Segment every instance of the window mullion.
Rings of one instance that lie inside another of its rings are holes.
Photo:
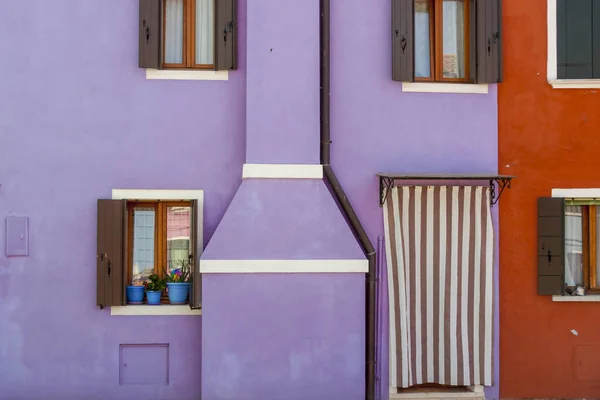
[[[596,282],[597,282],[596,276],[597,274],[597,260],[596,237],[596,206],[589,206],[589,249],[590,257],[589,280],[589,288],[597,288]]]
[[[435,50],[433,70],[434,76],[434,81],[442,81],[443,79],[443,10],[443,0],[435,0],[434,8],[435,28]]]

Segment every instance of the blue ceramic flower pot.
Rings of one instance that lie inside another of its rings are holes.
[[[147,303],[150,305],[156,305],[160,304],[160,303],[162,292],[154,291],[146,291],[147,299]]]
[[[142,304],[144,299],[144,294],[145,290],[144,286],[127,286],[126,290],[127,302],[130,304]]]
[[[171,282],[167,282],[168,296],[171,304],[185,304],[189,293],[190,287],[190,282],[179,283]]]

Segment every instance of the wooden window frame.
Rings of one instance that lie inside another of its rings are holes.
[[[587,292],[595,294],[600,294],[600,285],[597,284],[597,259],[596,236],[596,225],[597,206],[593,205],[584,205],[582,208],[582,225],[583,249],[582,253],[583,263],[583,282]]]
[[[430,77],[415,77],[415,82],[437,82],[460,83],[470,83],[470,76],[470,4],[470,0],[455,0],[462,1],[464,5],[464,16],[465,20],[464,27],[465,74],[464,78],[445,78],[443,75],[443,0],[429,0],[430,19],[429,23],[430,53]]]
[[[134,208],[138,207],[155,208],[154,263],[154,273],[161,278],[165,278],[165,271],[167,260],[168,245],[167,240],[167,209],[170,207],[188,207],[192,210],[192,201],[183,201],[167,200],[163,201],[155,200],[140,200],[138,201],[127,201],[127,208],[128,227],[127,232],[127,285],[131,285],[133,281],[133,238],[134,234],[133,217],[133,212]],[[161,302],[168,303],[167,293],[163,291]],[[195,255],[195,249],[190,248],[191,253]],[[196,228],[190,225],[191,230]],[[190,224],[192,223],[190,218]]]
[[[191,69],[214,70],[215,64],[214,64],[216,55],[213,48],[213,64],[196,64],[196,0],[183,0],[184,4],[183,11],[183,36],[182,63],[165,63],[165,50],[161,56],[161,65],[162,69]],[[166,24],[166,0],[162,0],[162,14],[161,18],[162,30],[164,33]],[[166,50],[166,35],[162,34],[162,48]],[[216,22],[216,12],[213,12],[213,32]],[[213,0],[213,10],[217,10],[214,3],[217,0]],[[213,36],[213,41],[216,39]]]

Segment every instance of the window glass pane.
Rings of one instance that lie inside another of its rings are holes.
[[[414,23],[415,37],[415,77],[431,77],[430,52],[430,38],[431,40],[430,33],[431,33],[430,26],[431,9],[429,0],[415,0],[415,19]]]
[[[565,237],[565,247],[566,259],[565,280],[567,285],[572,286],[579,285],[583,286],[583,249],[582,206],[566,206]]]
[[[135,207],[133,213],[133,255],[132,278],[133,284],[145,281],[154,271],[155,241],[155,212],[154,208]]]
[[[466,73],[465,68],[465,62],[466,56],[465,47],[465,5],[464,0],[443,0],[443,78],[464,78]]]
[[[186,264],[189,260],[190,248],[190,237],[191,211],[191,207],[167,207],[167,267],[170,272],[173,269],[181,267],[181,262],[185,260]]]
[[[182,64],[183,60],[183,30],[184,8],[184,0],[165,0],[165,8],[164,29],[165,39],[164,43],[165,47],[164,52],[164,63]]]
[[[214,22],[214,8],[213,6],[214,0],[196,0],[196,64],[213,64],[214,32],[213,28]]]

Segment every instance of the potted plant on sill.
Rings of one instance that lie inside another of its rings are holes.
[[[181,261],[181,267],[170,271],[171,272],[165,272],[166,278],[167,293],[171,304],[185,304],[190,291],[191,281],[191,272],[189,267],[185,261]]]
[[[160,304],[162,294],[166,286],[165,279],[160,278],[157,274],[153,274],[148,277],[151,282],[146,282],[145,287],[146,287],[147,303],[150,305],[156,305]]]
[[[143,282],[136,282],[132,285],[128,285],[126,289],[127,303],[132,305],[139,304],[143,304],[144,297],[145,287]]]

